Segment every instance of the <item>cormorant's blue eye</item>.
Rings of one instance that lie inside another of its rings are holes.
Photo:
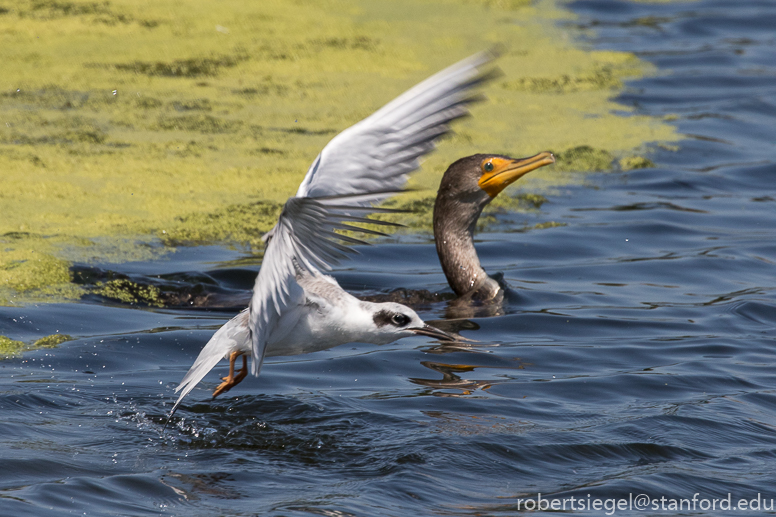
[[[485,172],[489,172],[493,171],[494,167],[492,163],[490,162],[488,162],[484,164],[483,168]]]

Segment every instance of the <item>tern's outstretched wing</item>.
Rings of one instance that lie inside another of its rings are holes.
[[[418,159],[433,150],[435,139],[448,132],[451,122],[468,114],[468,105],[479,98],[472,94],[472,89],[492,76],[494,72],[488,73],[482,69],[495,57],[494,52],[484,52],[457,63],[424,81],[403,94],[367,118],[345,130],[330,141],[314,161],[297,191],[296,197],[315,197],[399,190],[404,186],[409,173],[419,167]],[[386,198],[386,194],[373,199],[377,201]]]

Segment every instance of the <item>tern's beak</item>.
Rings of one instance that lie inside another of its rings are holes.
[[[408,330],[420,335],[431,337],[437,339],[441,341],[456,341],[457,339],[455,336],[427,324],[422,327],[409,328]]]
[[[493,171],[484,173],[477,184],[492,198],[496,197],[502,190],[512,183],[526,174],[538,168],[555,162],[555,156],[550,152],[543,152],[527,158],[513,160],[496,158],[489,160]]]

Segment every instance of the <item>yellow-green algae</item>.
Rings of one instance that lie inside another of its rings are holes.
[[[650,160],[644,157],[638,156],[629,156],[620,159],[619,162],[620,168],[623,170],[629,170],[647,168],[652,168],[656,165]]]
[[[574,171],[608,169],[612,160],[645,153],[648,142],[677,140],[674,128],[661,120],[613,114],[629,110],[609,100],[621,89],[623,79],[651,72],[649,66],[627,53],[581,49],[557,22],[574,18],[554,0],[527,2],[519,0],[304,0],[300,2],[232,0],[210,2],[203,0],[0,0],[0,178],[0,304],[75,298],[82,289],[70,283],[69,261],[144,259],[163,253],[164,249],[150,244],[159,239],[166,244],[247,242],[257,244],[259,235],[271,226],[283,201],[292,194],[317,153],[333,135],[359,120],[426,76],[472,53],[502,43],[508,50],[498,63],[505,75],[485,88],[489,100],[474,108],[475,116],[457,125],[457,133],[444,141],[411,182],[417,190],[396,204],[429,208],[441,174],[452,160],[476,152],[496,152],[519,156],[548,149],[559,153],[559,163],[531,174],[523,183],[529,191],[574,180]],[[428,229],[430,215],[422,211],[411,224]]]
[[[70,336],[65,334],[55,334],[43,337],[30,344],[8,338],[8,337],[0,335],[0,358],[7,358],[20,356],[25,352],[42,348],[55,348],[61,343],[74,339]]]
[[[141,304],[160,307],[164,306],[161,299],[161,290],[153,285],[141,285],[126,279],[114,279],[98,286],[94,291],[96,294],[125,303],[134,304]]]
[[[21,354],[21,351],[27,346],[24,342],[13,340],[5,336],[0,336],[0,357],[14,357]]]

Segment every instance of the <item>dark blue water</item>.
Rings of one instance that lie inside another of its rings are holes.
[[[305,356],[268,358],[262,373],[214,402],[208,396],[218,381],[214,373],[185,401],[173,426],[159,437],[177,384],[213,331],[235,313],[233,309],[159,309],[112,305],[91,298],[77,304],[0,308],[0,334],[27,341],[59,331],[77,340],[0,363],[0,515],[108,515],[236,516],[241,515],[514,515],[520,499],[554,498],[592,505],[595,498],[620,502],[616,515],[734,514],[706,509],[714,498],[757,499],[767,508],[776,497],[776,57],[776,1],[705,1],[653,4],[601,0],[569,4],[582,17],[574,23],[596,30],[590,46],[631,51],[659,67],[659,75],[632,83],[618,101],[653,116],[676,115],[675,124],[686,137],[675,151],[658,150],[651,156],[658,168],[589,176],[585,186],[567,188],[532,214],[500,214],[498,223],[477,238],[485,269],[502,272],[518,293],[500,317],[472,318],[464,335],[479,342],[451,347],[416,337],[385,346],[353,344]],[[378,243],[335,273],[344,288],[371,293],[400,287],[446,290],[432,243],[414,237]],[[120,265],[122,272],[210,274],[226,292],[250,289],[257,266],[234,265],[248,253],[215,248],[181,250],[165,263]],[[425,320],[445,318],[443,301],[420,309]],[[638,511],[630,498],[651,497],[646,511]],[[538,230],[533,225],[552,221],[564,226]],[[672,498],[688,500],[680,511],[670,506]],[[686,509],[696,493],[695,511]]]

